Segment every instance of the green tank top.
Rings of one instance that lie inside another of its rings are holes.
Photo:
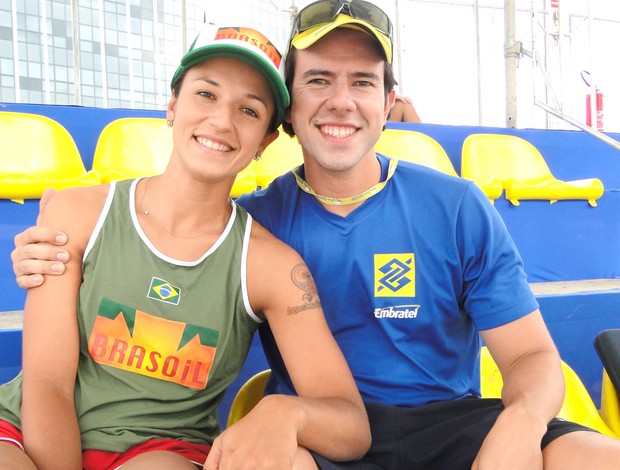
[[[231,200],[233,210],[225,231],[214,245],[198,260],[191,262],[175,260],[159,252],[148,239],[137,222],[134,197],[137,180],[126,180],[112,185],[104,208],[84,255],[82,284],[78,303],[80,339],[80,354],[75,396],[83,449],[97,449],[119,452],[150,439],[174,439],[211,443],[219,432],[217,407],[225,391],[237,376],[245,360],[255,331],[261,320],[252,312],[248,299],[245,276],[251,217]],[[0,390],[0,407],[4,406],[4,396],[15,396],[3,386]],[[19,415],[19,407],[12,413]]]

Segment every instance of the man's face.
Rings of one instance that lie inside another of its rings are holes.
[[[369,35],[361,31],[348,28],[337,28],[307,49],[296,51],[296,62],[292,87],[292,105],[288,117],[303,148],[307,167],[316,164],[329,171],[346,171],[353,167],[365,157],[374,157],[374,146],[379,137],[394,99],[392,91],[386,103],[384,85],[384,59]]]

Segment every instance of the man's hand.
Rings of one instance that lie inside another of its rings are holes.
[[[543,470],[543,458],[540,444],[542,436],[546,429],[545,423],[519,412],[506,409],[498,417],[496,422],[485,439],[472,466],[472,470],[496,469],[509,470]]]
[[[67,241],[67,237],[64,233],[54,229],[34,226],[27,229],[14,237],[15,248],[10,254],[17,283],[21,288],[28,289],[42,285],[44,281],[44,275],[61,275],[65,269],[65,264],[69,259],[69,253],[61,248]]]

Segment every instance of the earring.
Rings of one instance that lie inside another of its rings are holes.
[[[169,128],[172,128],[174,123],[174,119],[167,119],[166,123]]]
[[[262,155],[262,151],[259,151],[255,154],[254,159],[255,161],[259,161],[261,159]]]

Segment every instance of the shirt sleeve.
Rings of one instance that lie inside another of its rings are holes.
[[[491,329],[518,319],[530,313],[538,308],[538,304],[529,286],[521,257],[499,213],[475,184],[471,184],[464,196],[457,220],[457,240],[463,268],[463,288],[462,305],[472,318],[479,330]]]

